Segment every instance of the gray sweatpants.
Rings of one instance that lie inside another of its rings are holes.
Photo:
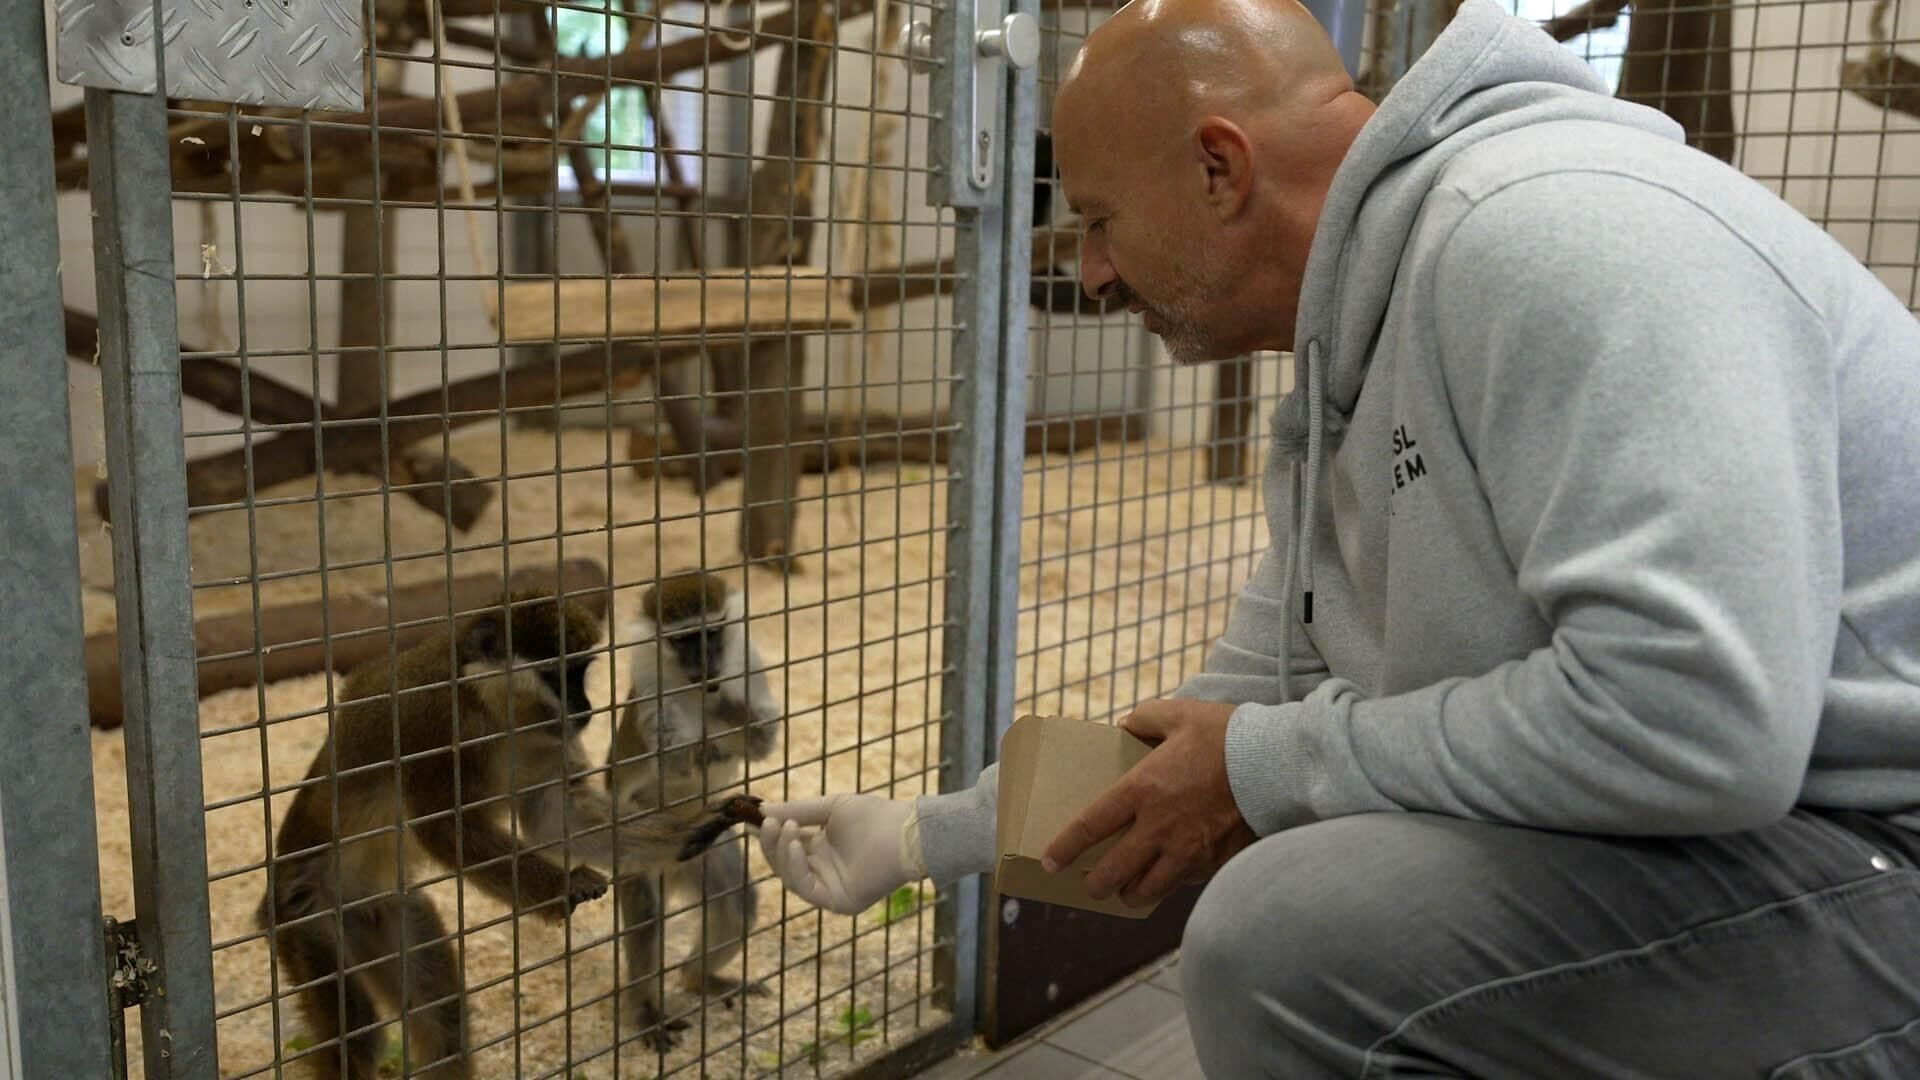
[[[1425,814],[1366,814],[1314,824],[1265,837],[1229,862],[1207,887],[1186,928],[1179,971],[1198,1057],[1209,1078],[1421,1077],[1920,1078],[1920,836],[1861,816],[1838,820],[1798,811],[1779,824],[1747,833],[1680,840],[1600,838],[1473,823]]]

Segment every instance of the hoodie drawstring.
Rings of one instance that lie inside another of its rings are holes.
[[[1282,595],[1291,607],[1296,578],[1302,583],[1302,623],[1311,624],[1313,612],[1313,588],[1312,581],[1316,514],[1314,509],[1323,463],[1323,396],[1324,364],[1317,338],[1307,343],[1307,377],[1305,391],[1307,395],[1309,422],[1305,484],[1303,493],[1301,463],[1295,458],[1289,468],[1293,517],[1288,542]],[[1281,646],[1279,660],[1281,679],[1281,703],[1291,702],[1292,618],[1282,619]]]
[[[1289,463],[1290,498],[1294,516],[1287,538],[1286,558],[1281,596],[1283,605],[1290,607],[1297,572],[1296,543],[1299,537],[1298,514],[1300,487],[1300,464],[1297,459]],[[1280,704],[1291,702],[1290,666],[1293,621],[1290,616],[1281,620],[1281,639],[1278,663],[1281,683]]]
[[[1302,531],[1303,623],[1311,624],[1313,620],[1313,575],[1317,514],[1315,510],[1321,472],[1323,447],[1324,363],[1318,339],[1310,339],[1308,343],[1308,379],[1307,384],[1309,415],[1308,458],[1303,501],[1298,505]]]

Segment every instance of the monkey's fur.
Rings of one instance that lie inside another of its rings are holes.
[[[745,762],[766,757],[777,741],[783,713],[746,638],[744,601],[725,580],[700,570],[663,578],[643,595],[641,615],[624,639],[635,639],[630,689],[612,740],[610,780],[620,818],[703,801],[717,808],[729,826],[742,818],[730,816],[725,792],[740,782]],[[620,997],[623,1020],[636,1026],[648,1047],[671,1048],[688,1024],[664,1017],[657,980],[663,961],[660,927],[665,890],[702,901],[700,941],[681,978],[686,988],[733,1005],[738,995],[767,992],[721,973],[742,950],[757,915],[741,846],[729,844],[708,850],[701,860],[667,868],[664,878],[649,871],[617,882],[615,892],[623,954]]]
[[[275,842],[273,885],[255,914],[300,1002],[316,1046],[344,1038],[346,1069],[338,1046],[311,1057],[321,1077],[373,1078],[379,1065],[382,1024],[393,1015],[376,1012],[376,995],[403,1017],[409,1074],[445,1080],[468,1077],[466,1004],[453,945],[431,902],[413,889],[406,866],[422,855],[517,911],[563,922],[578,904],[605,894],[617,848],[621,874],[670,867],[705,850],[732,822],[707,818],[699,805],[614,827],[608,795],[586,783],[580,731],[590,716],[584,677],[599,638],[597,621],[578,604],[524,591],[423,640],[393,660],[374,660],[349,673],[333,731],[287,810]],[[564,851],[588,865],[563,866]]]

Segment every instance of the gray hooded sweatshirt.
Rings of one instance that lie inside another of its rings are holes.
[[[1232,703],[1225,768],[1239,809],[1257,834],[1362,811],[1423,811],[1544,828],[1617,835],[1701,834],[1760,827],[1798,805],[1873,811],[1920,828],[1920,322],[1839,243],[1757,183],[1684,143],[1681,128],[1662,113],[1615,99],[1583,60],[1488,0],[1470,0],[1370,118],[1336,175],[1310,251],[1299,307],[1295,358],[1305,380],[1278,405],[1263,492],[1274,546],[1237,598],[1224,636],[1176,696]],[[996,768],[970,790],[917,799],[924,859],[936,882],[992,868]]]

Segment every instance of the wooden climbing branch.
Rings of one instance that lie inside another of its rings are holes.
[[[744,223],[749,266],[798,266],[808,264],[817,222],[814,215],[815,160],[820,152],[827,80],[834,53],[834,8],[823,0],[799,0],[791,10],[800,38],[782,48],[765,148],[749,182],[747,214]],[[789,571],[793,521],[794,477],[784,443],[792,440],[796,385],[802,378],[806,352],[804,339],[792,338],[750,344],[745,359],[747,398],[744,407],[748,456],[743,496],[745,504],[739,536],[743,557]]]
[[[1736,143],[1732,98],[1731,34],[1733,17],[1731,0],[1637,0],[1632,4],[1628,38],[1616,96],[1661,110],[1684,127],[1689,144],[1732,164]]]
[[[1620,14],[1628,7],[1628,0],[1588,0],[1574,9],[1544,23],[1542,28],[1557,41],[1563,43],[1590,32],[1611,27],[1617,24]]]
[[[333,415],[327,406],[316,407],[312,397],[256,370],[246,370],[220,359],[183,355],[206,351],[182,341],[181,383],[183,393],[223,412],[262,424],[309,423],[318,415],[325,417]],[[97,348],[99,325],[96,316],[69,308],[65,309],[65,341],[67,356],[93,364]]]
[[[1870,25],[1874,48],[1865,59],[1843,62],[1840,79],[1843,88],[1860,98],[1884,109],[1920,118],[1920,64],[1898,55],[1891,47],[1891,29],[1887,24],[1890,11],[1890,0],[1877,0]]]
[[[188,462],[188,504],[195,507],[240,503],[254,492],[315,473],[321,460],[330,471],[382,475],[383,456],[403,475],[390,477],[396,488],[425,501],[438,499],[441,485],[426,461],[403,452],[400,448],[503,411],[550,404],[561,397],[632,385],[651,373],[660,358],[699,351],[699,341],[661,345],[629,344],[587,346],[560,356],[556,365],[539,365],[487,373],[390,401],[384,424],[376,417],[337,418],[315,430],[284,431],[252,443],[250,452],[242,447]],[[105,481],[95,484],[94,505],[102,520],[110,520]],[[489,491],[491,482],[471,481],[454,485],[456,495],[463,487]]]
[[[255,685],[260,675],[268,682],[327,670],[330,655],[333,670],[348,670],[362,662],[389,654],[388,626],[396,626],[394,649],[403,650],[444,626],[450,612],[455,619],[496,603],[510,579],[513,588],[546,588],[584,604],[597,618],[607,611],[608,576],[596,560],[574,559],[562,563],[557,574],[550,566],[517,571],[507,580],[496,574],[471,575],[393,588],[390,602],[334,590],[326,601],[311,600],[260,609],[257,626],[253,610],[201,617],[195,623],[198,693],[201,698],[223,690]],[[88,635],[85,644],[90,716],[93,727],[112,731],[124,723],[116,628]]]

